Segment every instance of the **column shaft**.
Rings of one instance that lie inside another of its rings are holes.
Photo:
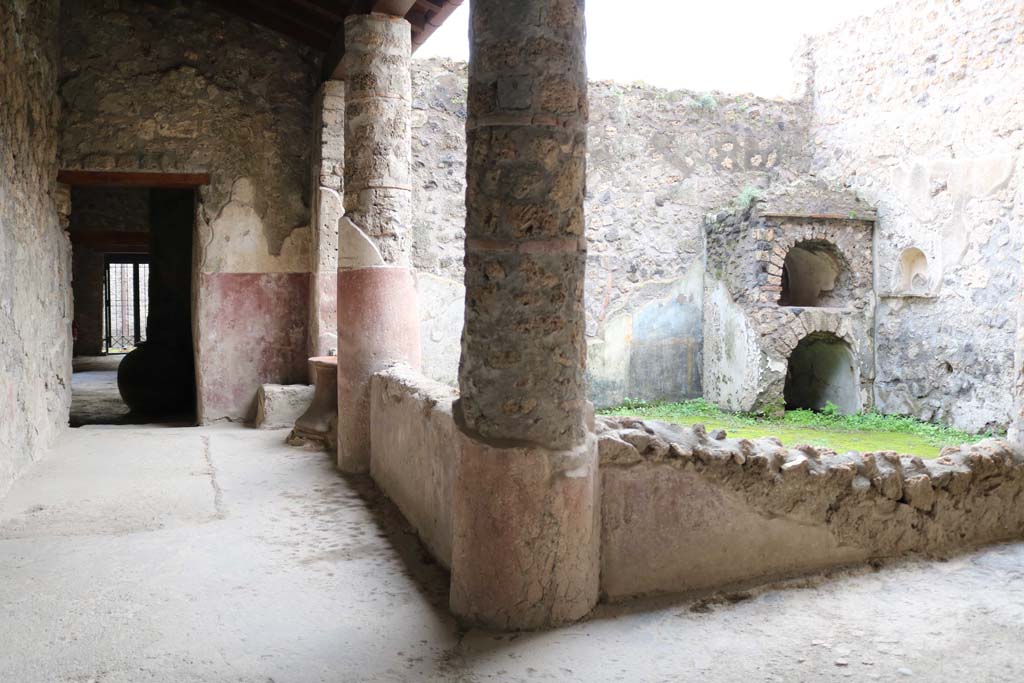
[[[313,160],[311,173],[313,246],[311,257],[310,292],[309,354],[313,357],[328,356],[337,352],[337,284],[338,222],[344,212],[342,196],[344,157],[344,81],[328,80],[321,85],[315,106],[317,120],[314,129]]]
[[[404,19],[378,14],[350,16],[346,21],[345,169],[344,204],[346,214],[339,223],[338,282],[338,466],[346,472],[365,472],[369,470],[370,446],[369,382],[373,374],[392,362],[404,362],[416,368],[420,367],[419,321],[416,292],[410,268],[411,230],[411,77],[409,67],[411,43],[411,27]]]
[[[597,465],[595,441],[585,427],[586,398],[583,288],[586,250],[584,223],[587,87],[584,60],[584,9],[582,0],[473,0],[471,7],[471,47],[467,144],[466,305],[459,378],[461,395],[456,413],[465,437],[457,458],[453,505],[452,609],[466,619],[492,627],[511,629],[545,627],[584,616],[596,602],[598,590]]]

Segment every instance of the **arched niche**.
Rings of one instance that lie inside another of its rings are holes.
[[[909,247],[902,251],[899,261],[897,289],[903,293],[925,293],[929,287],[928,259],[924,252],[916,247]]]
[[[847,275],[845,263],[834,244],[821,240],[808,240],[796,244],[788,252],[784,263],[782,275],[782,289],[778,303],[782,306],[814,307],[831,306],[841,306],[847,304]]]
[[[831,333],[817,331],[803,338],[789,356],[784,393],[786,410],[803,409],[820,411],[830,403],[834,404],[842,414],[856,414],[860,409],[859,374],[852,350],[847,342]]]

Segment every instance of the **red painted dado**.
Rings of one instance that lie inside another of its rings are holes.
[[[219,419],[250,420],[254,418],[257,389],[263,383],[307,383],[307,325],[310,278],[308,273],[205,273],[201,275],[198,301],[198,343],[197,356],[200,421],[207,422]]]
[[[421,364],[417,295],[411,271],[401,267],[372,267],[359,269],[339,271],[337,307],[338,321],[338,394],[339,402],[338,447],[339,468],[352,472],[368,472],[370,427],[369,381],[374,374],[391,362],[403,362],[418,370]]]

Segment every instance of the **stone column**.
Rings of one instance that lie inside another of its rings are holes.
[[[337,280],[338,222],[344,212],[342,197],[344,158],[344,110],[345,82],[338,80],[327,80],[321,86],[314,107],[317,120],[314,130],[312,177],[313,198],[312,207],[313,247],[311,257],[309,334],[309,356],[320,357],[335,354],[337,347]]]
[[[411,77],[410,70],[411,28],[405,19],[379,14],[349,16],[345,23],[346,38],[345,159],[344,216],[339,223],[338,284],[338,466],[347,473],[369,471],[369,385],[372,375],[390,363],[398,361],[420,368],[419,320],[415,287],[410,267],[411,235]]]
[[[541,628],[585,616],[598,597],[597,457],[595,440],[586,425],[584,310],[583,297],[586,248],[584,222],[587,86],[584,59],[584,4],[582,0],[474,0],[471,4],[471,46],[467,140],[466,305],[459,378],[461,395],[456,411],[464,439],[457,458],[453,506],[452,610],[471,622],[502,629]]]

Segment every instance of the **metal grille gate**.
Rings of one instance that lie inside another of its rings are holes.
[[[104,342],[106,353],[121,353],[129,351],[145,339],[148,310],[149,265],[147,255],[107,255],[104,288]]]

